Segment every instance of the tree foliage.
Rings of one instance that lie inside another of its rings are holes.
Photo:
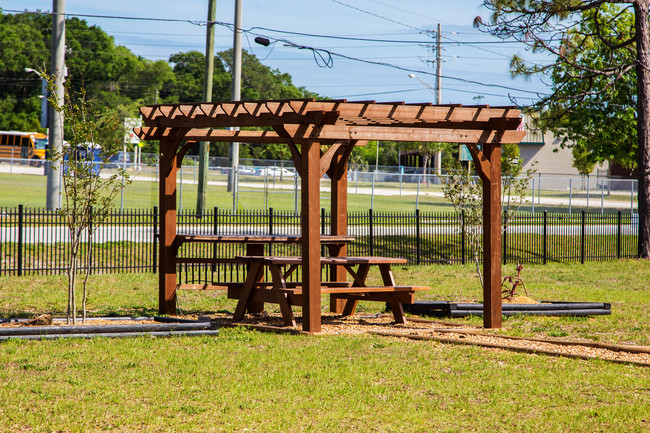
[[[627,8],[622,8],[617,5],[603,5],[598,11],[590,10],[582,13],[582,19],[578,27],[570,30],[559,48],[569,61],[560,61],[549,70],[554,97],[548,99],[547,109],[541,113],[543,125],[562,137],[562,144],[573,148],[573,156],[580,158],[576,162],[579,166],[592,165],[606,161],[619,163],[628,168],[636,167],[637,134],[636,129],[637,105],[636,70],[632,67],[635,63],[634,43],[623,49],[612,50],[612,45],[618,41],[629,40],[634,37],[634,14]],[[535,71],[535,67],[527,68],[521,59],[517,59],[514,64],[516,73],[528,74]],[[587,74],[591,70],[606,70],[613,65],[620,65],[607,74]],[[581,68],[577,72],[574,64]],[[606,42],[605,37],[611,41]]]
[[[484,0],[484,6],[492,12],[491,19],[486,22],[477,17],[475,23],[484,26],[492,34],[504,39],[514,39],[527,45],[533,53],[543,52],[551,55],[553,60],[545,64],[530,64],[517,57],[513,58],[511,70],[514,75],[542,74],[552,81],[552,94],[541,99],[537,107],[548,109],[544,117],[546,124],[566,132],[579,149],[577,154],[590,161],[616,161],[628,166],[636,165],[639,170],[639,256],[650,259],[650,0]]]
[[[83,19],[71,18],[66,20],[66,63],[70,88],[73,93],[84,89],[86,102],[118,117],[137,117],[139,106],[157,103],[197,102],[202,100],[205,55],[197,51],[182,52],[171,55],[168,61],[153,61],[137,56],[125,47],[116,45],[113,37],[107,34],[99,27],[90,25]],[[7,130],[43,131],[40,127],[40,81],[35,75],[25,72],[25,68],[47,70],[50,60],[51,16],[46,14],[4,14],[0,13],[0,112],[0,129]],[[264,65],[253,55],[243,51],[242,68],[242,100],[304,98],[319,96],[293,84],[290,75]],[[230,100],[232,51],[219,52],[215,57],[212,100],[217,101]],[[253,145],[242,148],[241,157],[286,157],[279,149]],[[217,144],[211,147],[211,155],[216,156],[227,156],[227,146]],[[66,137],[72,132],[66,125]]]

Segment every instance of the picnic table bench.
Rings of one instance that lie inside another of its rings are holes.
[[[327,265],[342,266],[352,278],[352,282],[321,282],[320,294],[330,294],[333,298],[345,300],[344,316],[353,314],[359,300],[375,301],[388,303],[397,323],[407,323],[401,303],[412,303],[415,291],[428,290],[426,286],[397,286],[390,266],[394,264],[406,264],[406,259],[382,257],[320,257],[320,266]],[[303,288],[300,282],[287,282],[288,277],[302,264],[302,257],[241,256],[236,257],[250,264],[249,272],[243,286],[232,286],[228,288],[228,298],[239,299],[234,315],[234,320],[242,320],[246,312],[258,312],[260,303],[275,303],[279,304],[285,326],[295,326],[295,320],[291,309],[291,305],[302,305]],[[371,266],[377,266],[380,272],[383,286],[366,286],[366,280]],[[265,266],[271,272],[271,282],[263,281]]]

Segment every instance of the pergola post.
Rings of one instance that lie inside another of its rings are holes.
[[[332,161],[331,180],[331,234],[339,236],[347,236],[347,210],[348,206],[347,193],[348,180],[347,177],[347,161],[348,153],[345,152],[346,148],[341,148],[336,154]],[[333,265],[331,269],[331,276],[333,281],[345,281],[347,273],[344,267]],[[330,312],[342,313],[345,305],[345,300],[330,296]],[[347,255],[347,244],[340,244],[331,254],[339,257]],[[354,146],[354,143],[346,143],[346,146]]]
[[[321,295],[320,236],[319,225],[320,217],[320,142],[312,140],[307,140],[301,144],[301,217],[302,239],[302,259],[303,288],[302,292],[303,330],[316,333],[321,331]]]
[[[177,158],[176,151],[177,141],[172,139],[160,139],[160,160],[159,205],[160,211],[159,250],[159,314],[165,314],[172,315],[176,314],[176,289],[177,283],[174,244],[176,236],[176,176]]]
[[[484,328],[502,328],[501,258],[502,254],[501,231],[501,148],[500,144],[487,143],[483,145],[483,151],[489,162],[489,180],[483,177],[483,223],[484,245],[483,261],[484,289],[483,297],[484,309]]]

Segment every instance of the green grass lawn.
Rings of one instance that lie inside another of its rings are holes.
[[[649,431],[650,422],[650,381],[647,368],[606,362],[569,359],[423,341],[411,341],[366,335],[350,335],[311,337],[282,334],[268,334],[242,329],[222,329],[218,337],[195,337],[37,341],[0,343],[0,431],[51,432],[113,431],[118,432],[216,431],[293,432],[371,431],[376,432],[499,431],[572,431]],[[578,265],[528,265],[523,274],[530,297],[547,300],[612,302],[612,315],[588,318],[518,317],[504,319],[503,334],[546,337],[583,338],[601,342],[650,345],[649,289],[650,261],[625,260]],[[89,308],[93,314],[154,315],[157,309],[156,274],[111,274],[92,276]],[[62,313],[65,307],[65,277],[0,277],[0,317],[27,316],[37,312]],[[395,268],[397,282],[431,285],[432,290],[419,295],[421,299],[480,300],[481,292],[471,266],[442,265]],[[186,313],[207,313],[234,309],[234,302],[220,293],[182,293],[179,297],[179,307]],[[377,312],[382,306],[371,303],[360,305],[360,311]],[[479,318],[455,319],[458,323],[481,323]]]

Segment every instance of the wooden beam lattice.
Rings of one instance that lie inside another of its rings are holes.
[[[185,154],[195,141],[258,143],[284,143],[288,145],[296,168],[301,178],[303,274],[303,329],[312,332],[320,332],[320,180],[326,173],[332,181],[332,209],[331,232],[337,235],[347,235],[347,161],[354,146],[363,145],[369,140],[447,142],[467,144],[477,169],[483,181],[484,194],[484,276],[484,326],[501,327],[500,165],[501,143],[519,143],[526,133],[519,130],[521,110],[511,107],[505,107],[388,103],[376,103],[372,101],[316,101],[312,99],[292,100],[251,101],[158,105],[141,108],[144,126],[134,130],[141,139],[160,140],[161,159],[160,209],[161,213],[160,252],[159,307],[161,315],[175,312],[176,261],[174,245],[176,237],[176,173]],[[337,279],[346,276],[340,266],[331,272]],[[332,310],[340,312],[340,303],[331,305]],[[346,255],[346,247],[342,246],[336,254]]]

